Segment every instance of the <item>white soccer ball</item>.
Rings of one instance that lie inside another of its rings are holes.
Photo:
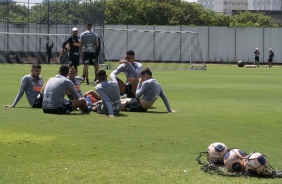
[[[226,153],[227,153],[228,149],[226,145],[222,143],[218,142],[217,142],[210,144],[207,151],[207,160],[210,162],[221,164],[223,163],[223,158]]]
[[[246,158],[244,162],[245,172],[251,175],[262,175],[268,171],[269,169],[269,164],[266,156],[258,152],[254,152],[254,153],[249,154]]]
[[[244,159],[246,155],[247,154],[243,151],[239,149],[232,149],[226,153],[224,157],[224,164],[228,171],[236,172],[240,172],[244,171]]]

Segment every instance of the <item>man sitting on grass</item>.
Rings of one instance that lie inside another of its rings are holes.
[[[169,113],[170,112],[176,112],[173,110],[171,110],[169,103],[166,96],[157,80],[153,78],[152,77],[152,73],[150,69],[146,68],[141,71],[140,76],[139,82],[137,88],[136,94],[136,98],[132,98],[122,99],[121,102],[121,110],[125,111],[134,112],[144,112],[152,106],[159,96],[161,97]]]
[[[28,101],[32,108],[41,108],[42,106],[42,97],[40,96],[40,92],[43,85],[43,81],[41,75],[40,77],[41,70],[41,66],[38,64],[33,64],[31,70],[31,74],[26,75],[22,78],[21,82],[20,89],[12,105],[7,105],[3,106],[6,108],[11,108],[16,106],[16,105],[20,100],[24,93],[25,93]]]
[[[43,110],[44,113],[59,114],[68,114],[72,111],[77,109],[78,108],[84,112],[87,111],[87,106],[86,102],[84,98],[80,98],[80,96],[77,92],[72,81],[68,79],[67,78],[69,71],[69,67],[67,66],[61,66],[59,72],[59,74],[54,77],[49,79],[42,89],[41,93],[43,94],[43,102],[42,106]],[[69,91],[72,95],[74,99],[72,100],[66,100],[64,97],[66,93],[66,91]]]
[[[118,83],[120,92],[120,95],[125,95],[129,98],[131,98],[135,97],[136,90],[138,82],[140,72],[142,69],[142,64],[138,62],[135,62],[135,54],[133,50],[128,50],[130,51],[127,51],[124,59],[122,59],[119,61],[120,65],[110,74],[110,78]],[[117,76],[117,75],[122,72],[126,75],[126,83],[125,83],[120,79]]]
[[[82,96],[82,92],[80,88],[81,78],[80,76],[77,76],[76,69],[74,67],[70,67],[69,70],[67,78],[72,81],[77,92],[80,96],[81,98]],[[73,96],[68,90],[67,93],[66,93],[69,99],[72,100],[75,98]]]
[[[94,111],[101,114],[108,114],[109,117],[113,117],[118,114],[119,114],[120,110],[121,101],[120,100],[120,93],[118,83],[114,81],[109,81],[107,80],[107,76],[105,70],[99,70],[97,73],[97,79],[99,83],[95,88],[97,92],[102,100],[99,102],[95,103],[92,109]]]

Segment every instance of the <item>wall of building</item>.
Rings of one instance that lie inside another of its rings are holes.
[[[248,0],[248,5],[249,5],[248,9],[251,10],[279,10],[277,11],[281,10],[281,5],[282,1],[280,0]]]

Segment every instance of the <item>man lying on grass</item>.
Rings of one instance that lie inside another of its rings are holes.
[[[161,97],[169,113],[170,112],[176,112],[173,110],[171,110],[170,105],[168,101],[166,96],[157,80],[152,77],[152,73],[150,69],[146,68],[141,71],[140,76],[140,77],[136,92],[136,98],[131,98],[121,99],[121,110],[125,111],[134,112],[144,112],[152,106],[159,96]]]

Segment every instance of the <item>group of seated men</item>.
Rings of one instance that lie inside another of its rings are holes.
[[[114,117],[122,111],[137,112],[144,112],[150,109],[159,96],[161,97],[169,113],[170,112],[174,112],[170,107],[169,103],[166,96],[157,80],[152,77],[152,71],[148,68],[142,69],[142,64],[134,61],[134,51],[130,50],[125,53],[125,58],[119,61],[120,65],[110,74],[111,81],[107,79],[107,75],[105,70],[99,70],[96,74],[99,84],[95,88],[96,92],[93,90],[83,93],[80,88],[80,77],[76,76],[76,72],[75,68],[66,66],[64,65],[60,66],[58,74],[51,78],[43,85],[43,81],[40,75],[41,70],[41,66],[37,64],[32,65],[31,74],[25,75],[22,79],[20,89],[12,105],[5,105],[6,108],[15,107],[23,95],[25,93],[29,103],[33,108],[42,108],[44,113],[59,114],[68,114],[73,111],[80,110],[83,112],[87,112],[94,111],[101,114],[105,114],[110,117]],[[116,76],[122,72],[126,75],[126,81],[125,83]],[[68,99],[64,98],[68,95]]]

